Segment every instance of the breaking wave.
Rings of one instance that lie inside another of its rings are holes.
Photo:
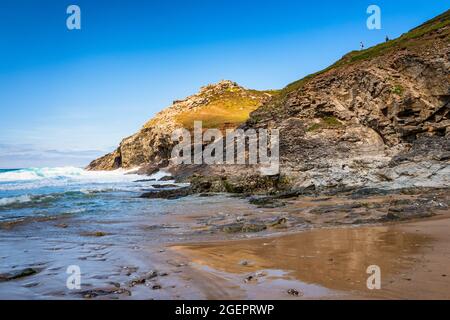
[[[24,204],[26,205],[30,204],[47,203],[57,199],[61,197],[63,195],[59,194],[54,194],[56,195],[20,195],[20,196],[0,198],[0,209],[6,207],[16,207]]]
[[[28,195],[23,195],[21,196],[5,198],[1,198],[0,201],[0,206],[8,206],[12,204],[21,203],[25,203],[30,202],[32,201],[32,197]]]
[[[7,171],[5,172],[0,172],[0,182],[10,182],[29,181],[47,179],[65,179],[63,178],[79,180],[94,180],[98,179],[103,180],[108,180],[108,182],[115,180],[132,180],[132,178],[127,179],[126,176],[127,171],[121,169],[113,171],[87,171],[81,168],[73,167],[57,167],[53,168],[31,168]]]
[[[144,188],[150,188],[153,182],[166,175],[166,172],[159,172],[149,177],[135,174],[131,171],[121,169],[113,171],[87,171],[81,168],[71,167],[57,167],[54,168],[0,169],[0,212],[2,221],[16,221],[25,217],[46,216],[50,217],[59,216],[63,213],[95,213],[95,214],[115,212],[120,208],[126,213],[129,208],[124,205],[129,202],[134,205],[140,201],[138,196]]]
[[[4,171],[0,173],[0,190],[14,190],[35,189],[45,187],[64,187],[69,185],[90,184],[113,184],[130,182],[141,177],[123,169],[119,169],[114,171],[88,171],[81,168],[71,167],[57,167],[53,168],[32,168]]]

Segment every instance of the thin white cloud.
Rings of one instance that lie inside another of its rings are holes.
[[[28,144],[11,145],[11,144],[0,143],[0,168],[14,168],[37,167],[70,166],[85,166],[94,159],[106,153],[106,150],[67,150],[45,149],[40,149]]]

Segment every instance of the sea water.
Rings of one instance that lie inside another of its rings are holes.
[[[29,268],[36,270],[37,274],[10,281],[0,281],[0,299],[11,299],[84,298],[83,290],[99,288],[103,291],[113,288],[111,296],[129,298],[127,294],[114,294],[118,290],[111,283],[118,284],[133,291],[131,298],[144,299],[185,297],[204,298],[198,291],[193,289],[176,276],[164,277],[169,283],[161,283],[166,289],[157,291],[143,285],[131,288],[127,285],[132,279],[156,270],[171,272],[171,268],[178,268],[166,246],[170,243],[189,241],[198,236],[203,240],[204,234],[197,234],[196,228],[198,214],[208,217],[234,210],[238,212],[251,209],[245,200],[231,199],[224,195],[209,197],[193,196],[170,200],[141,198],[142,193],[155,189],[154,184],[169,184],[168,188],[173,187],[174,181],[157,181],[168,173],[160,172],[152,176],[140,176],[124,170],[94,172],[72,167],[56,168],[33,168],[0,170],[0,274],[11,274]],[[81,290],[72,290],[66,286],[70,266],[75,266],[81,270]],[[172,290],[174,282],[180,284]]]
[[[147,188],[151,188],[152,183],[166,174],[162,172],[147,178],[122,169],[111,171],[87,171],[81,168],[73,167],[57,167],[54,168],[0,169],[0,222],[11,222],[19,220],[58,216],[68,214],[95,213],[99,215],[116,211],[131,203],[139,202],[139,195]]]

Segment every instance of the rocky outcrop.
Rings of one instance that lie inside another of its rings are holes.
[[[291,177],[296,187],[306,187],[312,185],[318,187],[359,186],[403,187],[412,186],[450,186],[450,171],[448,155],[450,148],[450,24],[450,14],[447,12],[441,16],[395,40],[361,52],[350,53],[332,67],[312,77],[286,87],[280,95],[261,108],[252,113],[247,127],[279,128],[281,133],[280,151],[282,172]],[[395,159],[404,159],[400,163]]]
[[[337,189],[349,187],[399,188],[419,186],[430,187],[450,187],[450,10],[443,14],[396,39],[362,51],[351,52],[327,69],[291,84],[279,91],[271,92],[271,98],[265,93],[249,92],[229,82],[220,84],[218,92],[237,90],[261,104],[251,113],[249,118],[240,128],[263,128],[280,130],[280,175],[276,177],[261,177],[256,166],[209,166],[205,165],[168,167],[179,180],[193,182],[193,187],[200,192],[208,191],[251,192],[256,191]],[[195,110],[210,103],[209,88],[197,95],[177,103],[159,115],[142,129],[140,133],[124,140],[117,151],[93,162],[89,168],[98,169],[135,166],[150,163],[154,165],[167,158],[170,144],[164,134],[175,127],[174,118],[181,124],[180,109],[188,119],[194,119],[202,114]],[[223,94],[211,94],[219,99],[224,99]]]
[[[115,151],[91,162],[86,169],[93,170],[113,170],[119,168],[131,168],[145,166],[141,173],[150,173],[158,168],[166,166],[173,146],[171,139],[171,133],[177,128],[193,128],[193,121],[202,121],[204,128],[232,129],[240,125],[248,119],[249,113],[260,106],[271,97],[270,93],[246,89],[230,81],[222,81],[216,84],[202,87],[200,92],[185,99],[174,101],[173,105],[160,112],[143,126],[139,132],[123,140]]]
[[[450,164],[449,160],[450,142],[450,13],[446,13],[413,30],[399,38],[366,50],[352,52],[325,70],[289,85],[261,107],[254,111],[243,128],[264,128],[280,130],[280,175],[289,183],[288,190],[318,190],[327,188],[344,189],[348,187],[400,188],[416,186],[431,187],[450,187]],[[214,180],[214,174],[226,177],[228,188],[238,190],[241,186],[248,192],[254,177],[248,174],[249,168],[222,168],[195,170],[197,177],[193,180],[198,184],[199,176],[208,181]]]

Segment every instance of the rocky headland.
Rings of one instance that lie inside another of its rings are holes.
[[[327,69],[290,84],[281,90],[258,91],[246,89],[229,80],[202,88],[200,92],[183,100],[177,101],[154,117],[136,134],[123,140],[117,150],[93,162],[87,167],[91,170],[111,170],[119,168],[137,168],[139,173],[150,174],[162,169],[171,173],[178,182],[191,182],[190,193],[219,192],[251,194],[261,193],[285,198],[301,194],[340,192],[362,189],[390,190],[406,188],[448,188],[450,184],[450,10],[406,33],[400,37],[365,50],[350,52]],[[170,158],[173,145],[170,134],[176,128],[191,128],[196,120],[203,121],[204,128],[278,129],[280,133],[280,173],[275,176],[262,176],[257,165],[171,165]],[[183,188],[183,195],[190,194]]]

